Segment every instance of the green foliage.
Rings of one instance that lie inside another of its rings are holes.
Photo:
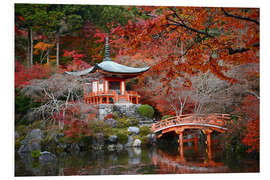
[[[170,115],[164,115],[162,118],[162,120],[172,117],[174,116]]]
[[[139,138],[141,141],[142,145],[147,145],[149,142],[148,138],[145,136],[141,136],[143,137]]]
[[[15,123],[16,125],[25,124],[25,125],[28,124],[28,123],[26,119],[23,119],[23,116],[31,109],[40,106],[41,103],[37,102],[34,102],[34,100],[30,98],[25,96],[20,93],[17,92],[15,98],[15,115],[16,113],[15,119]]]
[[[89,129],[95,133],[103,133],[105,129],[106,130],[110,128],[110,126],[108,124],[103,121],[94,121],[89,124]]]
[[[145,117],[152,118],[154,114],[154,110],[152,106],[148,105],[141,105],[138,109],[140,115],[141,115]]]
[[[118,142],[124,144],[128,141],[128,137],[126,133],[120,131],[116,134],[118,138]]]
[[[129,124],[126,117],[119,117],[121,118],[116,118],[116,123],[117,121],[116,126],[118,128],[124,128],[129,126]]]
[[[31,157],[35,159],[39,158],[40,154],[41,154],[40,150],[33,150],[35,151],[31,151]]]
[[[135,118],[131,117],[127,119],[128,125],[129,126],[137,126],[139,122],[139,120]]]
[[[23,125],[19,125],[15,127],[15,128],[17,132],[20,136],[26,136],[26,135],[28,131],[29,130],[27,126],[22,124]]]
[[[139,135],[141,136],[145,136],[151,133],[151,131],[149,127],[147,126],[142,126],[141,128],[140,126],[140,131]]]
[[[139,122],[136,118],[130,117],[129,118],[124,116],[122,117],[116,117],[115,119],[117,123],[116,126],[118,128],[125,128],[131,126],[137,126]]]
[[[41,120],[37,120],[39,121],[34,121],[34,122],[30,124],[30,129],[40,128],[41,130],[43,128],[43,124]]]
[[[15,143],[15,149],[16,151],[20,148],[21,144],[21,142],[25,137],[26,136],[22,136],[18,138],[16,138]]]

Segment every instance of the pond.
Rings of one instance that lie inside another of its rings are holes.
[[[15,156],[15,176],[49,176],[90,175],[100,175],[143,174],[171,174],[194,173],[226,173],[249,172],[259,172],[259,162],[251,159],[225,159],[222,153],[219,149],[214,147],[212,151],[212,157],[209,158],[206,148],[202,145],[197,146],[190,146],[190,144],[185,144],[184,149],[184,156],[181,156],[177,145],[164,146],[158,147],[159,146],[139,148],[131,148],[120,151],[108,152],[110,151],[93,151],[83,152],[76,154],[69,154],[65,153],[61,154],[57,157],[58,161],[48,164],[41,164],[29,158],[28,159],[22,158],[18,155]]]

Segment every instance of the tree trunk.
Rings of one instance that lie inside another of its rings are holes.
[[[57,31],[56,36],[56,66],[59,67],[59,34]]]
[[[31,67],[33,64],[33,34],[32,29],[28,29],[28,52],[29,66]]]
[[[48,47],[47,54],[47,61],[46,63],[48,66],[49,62],[49,55],[50,49]]]

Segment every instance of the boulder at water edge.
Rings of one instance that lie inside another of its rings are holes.
[[[129,128],[128,126],[128,132],[131,132],[133,134],[137,134],[141,131],[140,130],[139,128],[134,126],[130,126]]]
[[[24,139],[24,140],[21,141],[21,146],[18,151],[20,153],[27,152],[36,151],[41,149],[40,144],[40,143],[42,140],[43,139],[42,134],[40,129],[33,129],[35,130],[31,130]]]
[[[133,143],[133,147],[140,147],[141,145],[141,140],[139,139],[135,139],[135,141]]]
[[[53,154],[47,151],[43,151],[45,152],[41,152],[39,158],[39,162],[42,163],[46,163],[57,160],[57,159],[56,155]]]
[[[119,138],[115,135],[111,135],[111,137],[110,135],[108,139],[110,143],[117,143],[117,138]]]

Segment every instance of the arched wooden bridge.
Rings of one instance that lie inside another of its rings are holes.
[[[210,114],[206,115],[198,114],[200,115],[190,114],[186,114],[188,115],[184,115],[172,117],[166,119],[153,124],[152,125],[151,130],[155,133],[161,134],[158,137],[158,138],[162,136],[162,134],[168,133],[169,132],[174,131],[178,134],[177,132],[182,131],[186,129],[190,129],[213,130],[223,133],[227,130],[227,126],[230,121],[230,115],[228,114]]]
[[[183,145],[184,141],[183,136],[184,131],[188,129],[197,129],[201,130],[205,133],[207,137],[207,141],[208,151],[209,157],[211,157],[211,134],[214,130],[218,132],[223,133],[227,131],[227,126],[230,122],[230,118],[231,119],[229,114],[219,114],[215,113],[217,114],[209,114],[205,115],[201,114],[190,114],[172,117],[158,122],[153,124],[151,128],[152,132],[156,133],[158,139],[159,138],[161,137],[165,134],[172,132],[174,132],[179,135],[179,141],[178,139],[180,150],[181,156],[183,156]],[[197,137],[195,139],[196,141]]]

